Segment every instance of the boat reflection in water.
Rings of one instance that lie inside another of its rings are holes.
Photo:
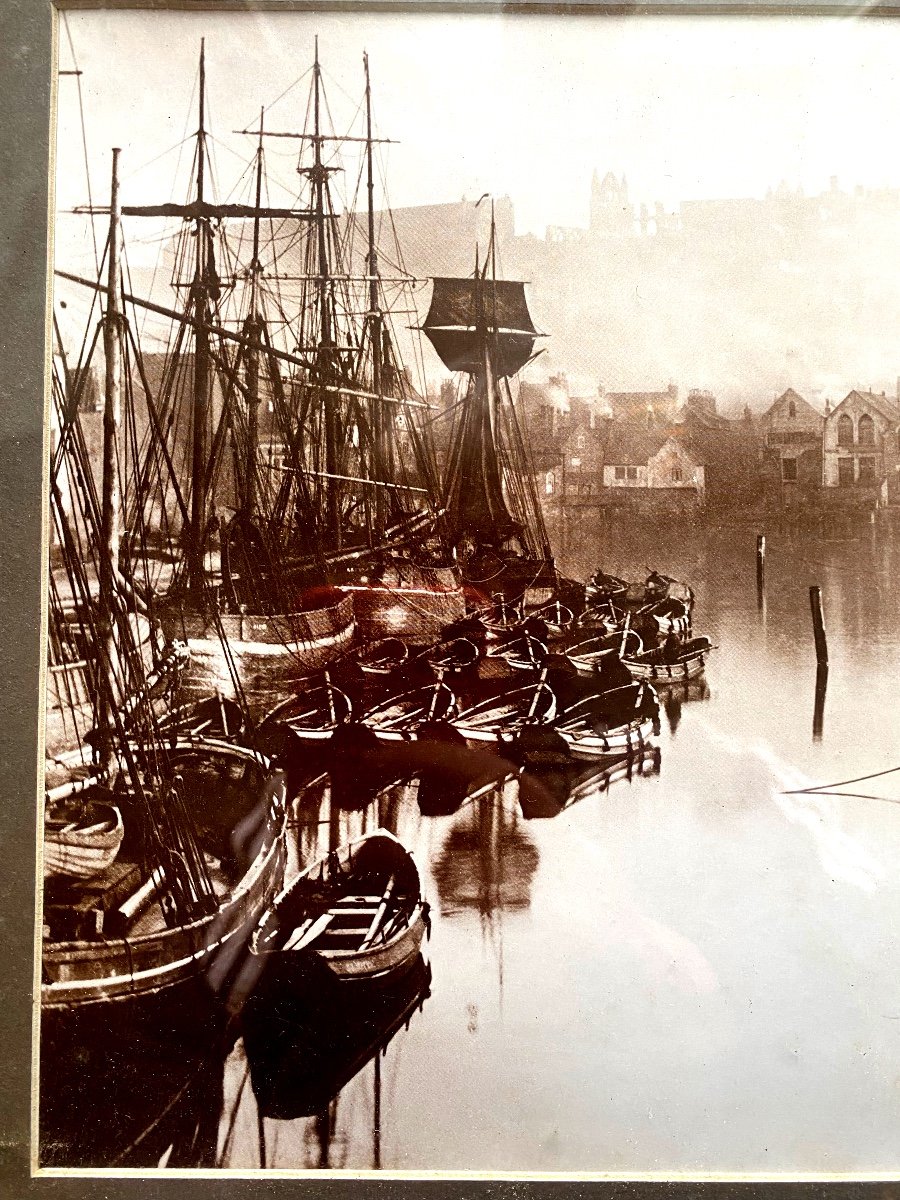
[[[168,1027],[131,1029],[132,1036],[110,1038],[106,1054],[88,1053],[87,1049],[56,1065],[52,1086],[42,1089],[40,1112],[41,1167],[96,1168],[215,1167],[223,1097],[224,1066],[233,1038],[222,1021],[204,1027],[197,1024],[190,1046],[182,1039],[171,1039]]]
[[[540,788],[519,787],[519,804],[525,819],[552,818],[584,799],[604,793],[621,782],[631,783],[636,778],[660,774],[661,752],[656,745],[646,745],[635,753],[607,763],[601,769],[590,765],[571,763],[540,775]]]
[[[660,690],[660,700],[666,715],[672,737],[676,734],[682,715],[682,708],[685,703],[708,701],[712,695],[705,677],[701,676],[697,678],[670,683]]]
[[[297,1122],[307,1119],[291,1147],[291,1166],[328,1167],[344,1165],[333,1160],[337,1131],[337,1111],[340,1093],[372,1063],[373,1114],[372,1119],[372,1167],[381,1167],[382,1110],[382,1060],[389,1044],[423,1006],[430,995],[431,969],[420,953],[406,972],[383,983],[338,982],[321,963],[311,962],[302,990],[295,981],[286,989],[274,974],[264,974],[242,1017],[244,1041],[253,1093],[257,1104],[260,1165],[268,1165],[266,1121]]]
[[[527,909],[530,903],[531,884],[539,862],[538,851],[532,840],[519,824],[519,779],[514,777],[478,796],[458,813],[431,866],[443,915],[463,909],[476,909],[489,924],[497,912]]]

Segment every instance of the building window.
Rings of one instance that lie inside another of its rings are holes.
[[[555,477],[553,471],[547,471],[545,478],[545,492],[548,496],[554,494],[555,488]]]
[[[584,450],[586,442],[584,433],[579,433],[576,438],[576,449],[580,450]]]
[[[797,458],[783,458],[781,462],[782,474],[782,480],[785,482],[796,482],[798,477],[797,466]]]
[[[788,405],[788,415],[789,419],[796,419],[796,405],[794,401],[790,401]]]
[[[679,466],[675,466],[672,470],[672,481],[675,483],[681,483],[683,480],[682,470]]]
[[[626,468],[627,472],[627,480],[637,480],[638,474],[638,468],[634,466],[630,466]]]
[[[865,456],[859,458],[859,464],[858,483],[873,485],[876,481],[876,459],[872,456]]]
[[[873,418],[869,414],[864,414],[859,418],[858,427],[858,440],[860,445],[874,446],[875,442],[875,430]]]
[[[581,461],[580,457],[573,457],[570,461],[571,468],[579,469],[581,465]]]
[[[854,438],[853,422],[851,417],[846,414],[842,414],[838,421],[838,445],[852,445]]]
[[[839,486],[852,486],[854,482],[854,460],[849,457],[843,457],[838,460],[838,478]]]
[[[624,480],[626,477],[626,468],[623,466],[615,466],[615,478],[618,480]]]

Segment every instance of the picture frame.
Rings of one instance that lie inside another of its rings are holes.
[[[57,12],[43,5],[28,10],[6,3],[14,31],[10,41],[21,49],[7,78],[14,88],[15,125],[2,135],[13,153],[22,214],[12,226],[16,249],[9,294],[20,298],[7,302],[8,336],[4,340],[4,379],[16,381],[11,389],[12,403],[1,412],[3,461],[0,473],[4,513],[3,583],[9,624],[4,639],[4,727],[8,748],[3,761],[8,796],[17,798],[3,807],[3,844],[18,848],[8,865],[9,935],[7,971],[4,980],[3,1028],[10,1048],[9,1075],[26,1086],[3,1096],[2,1130],[10,1154],[9,1171],[25,1195],[50,1189],[65,1195],[94,1194],[99,1184],[111,1194],[152,1195],[162,1190],[164,1177],[154,1174],[30,1177],[34,1166],[31,1126],[35,1102],[31,1082],[33,1063],[29,1047],[33,1026],[31,1006],[22,1002],[33,975],[34,849],[37,837],[34,798],[38,791],[36,742],[44,632],[33,614],[42,610],[47,571],[35,548],[43,543],[47,504],[38,481],[43,480],[46,445],[43,412],[33,398],[46,391],[48,322],[46,313],[48,213],[53,212],[48,172],[51,106],[55,87],[51,67]],[[552,1184],[538,1173],[461,1176],[424,1171],[410,1179],[372,1176],[356,1182],[339,1177],[310,1179],[310,1186],[331,1191],[366,1194],[370,1188],[393,1194],[418,1195],[423,1187],[450,1195],[531,1195],[559,1185],[574,1195],[601,1192],[637,1196],[663,1185],[695,1195],[697,1187],[727,1195],[738,1185],[737,1176],[719,1180],[715,1164],[710,1170],[663,1179],[652,1169],[633,1178],[605,1179],[572,1171]],[[214,1173],[181,1177],[190,1192],[212,1187],[250,1195],[297,1185],[294,1172],[232,1178]],[[890,1184],[879,1166],[866,1184],[842,1178],[797,1179],[790,1187],[800,1196],[829,1185],[847,1192],[889,1194]],[[701,21],[710,7],[671,4],[640,10],[659,15],[677,12]],[[611,13],[619,8],[572,5],[551,7],[556,20],[563,21],[576,12]],[[486,7],[514,19],[544,5]],[[747,20],[745,5],[716,5],[714,11]],[[216,12],[245,12],[246,4],[218,4]],[[461,12],[484,12],[484,5],[460,5]],[[851,10],[828,5],[824,11],[847,16]],[[256,11],[296,7],[272,3]],[[767,5],[753,7],[755,13],[774,11]],[[807,15],[822,14],[822,6],[810,7]],[[346,12],[345,5],[335,4],[328,11]],[[399,6],[402,11],[416,11],[423,6]],[[790,1180],[779,1172],[783,1191]]]

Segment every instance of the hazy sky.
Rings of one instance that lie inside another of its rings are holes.
[[[79,68],[94,201],[108,196],[109,147],[121,145],[124,201],[171,197],[180,141],[197,126],[192,107],[200,37],[206,36],[209,104],[222,196],[244,170],[239,154],[252,153],[251,140],[234,135],[310,68],[316,33],[337,126],[347,125],[362,96],[362,51],[369,52],[378,130],[400,142],[388,148],[389,197],[394,206],[508,194],[515,200],[517,231],[543,234],[546,224],[586,225],[591,171],[626,173],[633,201],[674,205],[683,198],[762,195],[782,180],[811,192],[825,190],[832,174],[846,187],[900,185],[900,21],[865,19],[546,17],[542,16],[156,13],[71,11],[60,25],[60,68],[72,68],[72,43]],[[87,198],[76,78],[59,80],[57,205],[65,209]],[[304,81],[267,112],[267,127],[296,129],[302,125],[308,84]],[[270,164],[286,179],[292,179],[297,144],[271,141]],[[79,218],[65,217],[58,230],[58,258],[77,254]],[[182,154],[182,189],[188,162]]]

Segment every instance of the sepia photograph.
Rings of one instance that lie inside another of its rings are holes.
[[[900,21],[884,17],[322,9],[292,11],[59,9],[55,16],[44,498],[45,641],[35,940],[32,1160],[33,1174],[626,1179],[893,1178],[900,1172],[900,998],[896,990],[900,879],[900,715]]]

